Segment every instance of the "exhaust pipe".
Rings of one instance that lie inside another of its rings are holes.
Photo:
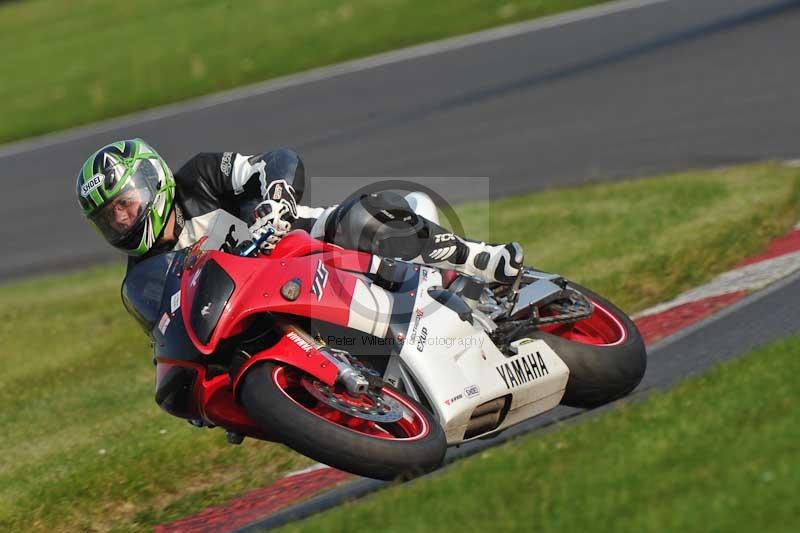
[[[475,408],[468,423],[464,438],[467,439],[489,432],[497,428],[501,423],[504,418],[510,404],[510,395],[507,395],[481,404]]]

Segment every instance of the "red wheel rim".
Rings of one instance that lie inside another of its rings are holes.
[[[377,422],[357,417],[336,409],[318,400],[309,394],[301,383],[302,376],[300,372],[291,367],[277,366],[272,369],[272,380],[282,393],[299,407],[327,422],[366,436],[388,440],[415,440],[424,438],[429,433],[429,425],[423,413],[405,397],[388,388],[382,389],[382,395],[399,403],[403,411],[403,415],[398,421],[390,423]],[[355,398],[339,391],[337,397],[355,406],[365,406],[371,404],[371,399],[367,397]]]
[[[570,324],[553,326],[552,328],[542,328],[547,332],[578,343],[600,346],[612,346],[619,345],[625,342],[627,338],[627,330],[623,323],[611,312],[596,302],[592,301],[595,309],[589,318]]]

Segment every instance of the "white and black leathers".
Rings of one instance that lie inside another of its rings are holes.
[[[302,161],[293,150],[281,149],[253,156],[231,152],[198,154],[185,163],[174,175],[176,184],[175,201],[177,243],[166,245],[169,249],[182,249],[195,243],[203,236],[207,237],[203,248],[231,251],[240,243],[251,238],[249,228],[255,220],[255,207],[267,198],[270,184],[282,179],[294,189],[297,203],[297,217],[292,220],[292,228],[308,231],[312,236],[348,248],[425,264],[437,265],[480,276],[489,281],[512,282],[523,262],[522,251],[518,244],[492,246],[465,239],[416,214],[405,199],[396,193],[384,192],[351,196],[338,205],[321,209],[299,205],[305,188],[305,169]],[[165,246],[151,250],[145,257],[166,251]],[[129,265],[143,259],[137,258],[130,261]]]
[[[300,196],[305,186],[305,171],[302,161],[295,152],[287,149],[279,149],[262,154],[251,156],[233,152],[213,153],[199,153],[186,162],[174,175],[175,184],[176,243],[169,243],[153,249],[142,258],[131,258],[129,266],[153,255],[172,249],[181,249],[193,244],[203,237],[207,237],[203,248],[231,251],[240,243],[251,238],[249,227],[255,219],[254,208],[266,198],[267,188],[272,181],[283,179],[293,186]],[[305,229],[311,224],[316,213],[324,210],[312,210],[301,205],[302,217],[293,222],[296,228]]]

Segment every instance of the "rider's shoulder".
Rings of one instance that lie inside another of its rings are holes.
[[[174,179],[178,185],[187,185],[201,179],[208,181],[213,181],[230,176],[232,168],[233,159],[236,154],[232,152],[201,152],[196,154],[186,161],[174,174]]]

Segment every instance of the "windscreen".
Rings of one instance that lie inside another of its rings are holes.
[[[123,302],[130,314],[135,317],[147,334],[151,333],[160,315],[167,277],[173,275],[169,268],[183,258],[185,251],[179,251],[160,254],[142,261],[130,269],[123,283],[122,290],[122,296]]]

